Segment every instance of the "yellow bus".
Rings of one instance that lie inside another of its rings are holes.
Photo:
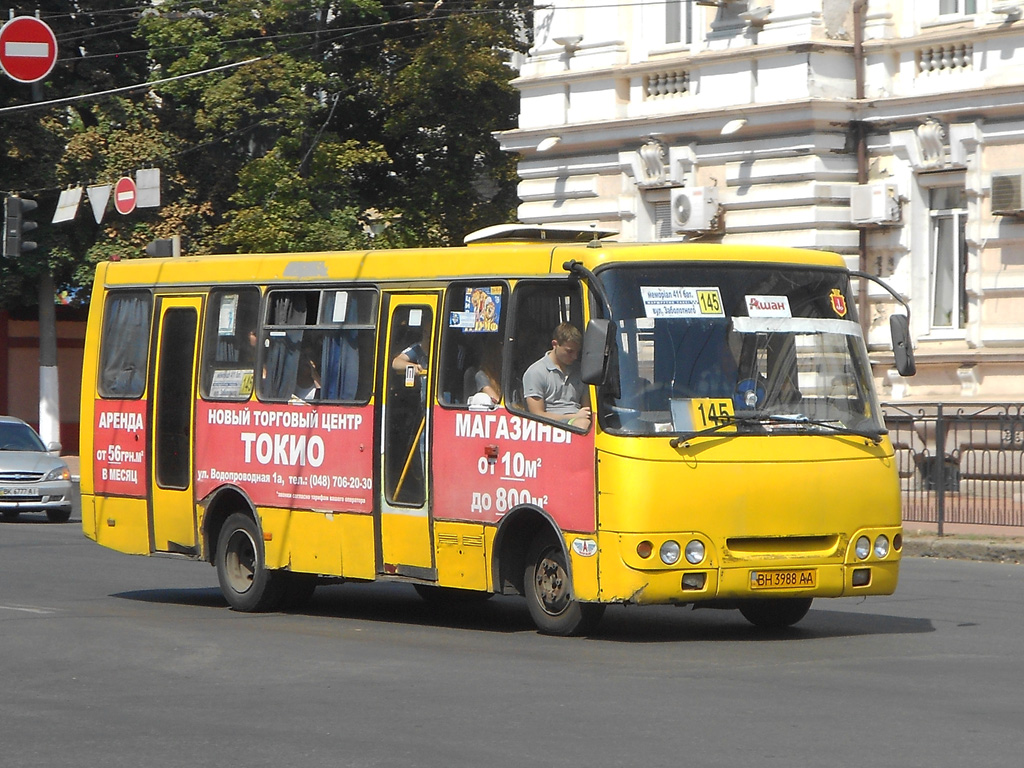
[[[85,346],[82,404],[82,514],[85,536],[122,553],[183,557],[212,563],[228,605],[239,611],[267,611],[308,598],[319,582],[409,582],[428,600],[521,593],[540,632],[562,635],[589,632],[608,604],[670,604],[739,609],[756,626],[787,627],[804,617],[813,598],[891,594],[896,587],[902,543],[899,488],[894,457],[873,387],[868,352],[850,295],[852,274],[837,254],[774,247],[613,243],[570,230],[501,227],[470,237],[462,248],[134,259],[98,265]],[[560,345],[581,356],[555,365],[584,419],[563,416],[524,375],[534,362],[549,365]],[[897,366],[908,375],[914,367],[903,314],[892,320]],[[555,338],[566,323],[583,332],[582,340]]]

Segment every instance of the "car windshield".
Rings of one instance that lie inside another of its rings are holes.
[[[599,273],[609,297],[616,327],[616,383],[603,389],[600,416],[606,430],[629,434],[688,434],[728,422],[730,431],[744,435],[804,431],[876,435],[884,431],[871,381],[871,371],[861,330],[855,318],[846,274],[838,270],[780,267],[646,264],[642,266],[610,266]]]
[[[9,451],[34,451],[45,452],[45,447],[40,438],[31,427],[23,423],[11,422],[0,422],[0,450]]]

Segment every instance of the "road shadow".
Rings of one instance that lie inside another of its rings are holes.
[[[879,614],[813,608],[796,626],[782,629],[764,629],[751,624],[736,610],[676,608],[677,616],[672,616],[667,608],[611,606],[591,640],[622,643],[658,643],[700,641],[767,642],[778,641],[791,642],[869,636],[930,633],[936,630],[930,619],[915,619]]]
[[[596,630],[585,639],[592,642],[639,644],[714,641],[754,642],[779,641],[793,642],[884,635],[920,634],[936,631],[931,621],[858,611],[829,610],[829,600],[819,601],[797,626],[782,630],[767,630],[752,626],[735,610],[690,609],[667,606],[609,606]],[[504,634],[536,631],[523,598],[498,595],[482,601],[444,603],[424,600],[407,584],[346,584],[320,586],[304,605],[266,615],[286,615],[454,629]],[[218,588],[166,588],[116,593],[114,597],[153,604],[168,604],[227,610],[227,604]]]
[[[116,593],[110,596],[121,599],[151,604],[161,604],[194,607],[214,607],[227,610],[228,604],[218,588],[170,588],[138,590]]]
[[[443,604],[424,600],[407,584],[379,584],[357,585],[319,585],[312,597],[302,605],[257,615],[288,615],[438,627],[507,633],[535,630],[524,603],[521,599],[498,596],[482,601]],[[112,597],[144,603],[227,609],[228,604],[218,588],[162,588],[114,593]]]
[[[0,525],[50,525],[54,526],[67,525],[72,525],[81,526],[81,518],[77,518],[73,515],[68,521],[58,522],[50,522],[44,512],[35,512],[25,511],[19,512],[17,517],[13,519],[9,519],[0,517]]]

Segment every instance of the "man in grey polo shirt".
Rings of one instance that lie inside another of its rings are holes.
[[[570,323],[562,323],[553,331],[552,348],[528,368],[523,377],[524,395],[530,413],[554,419],[584,430],[589,429],[592,411],[586,401],[587,390],[580,377],[577,361],[582,343],[582,333]]]

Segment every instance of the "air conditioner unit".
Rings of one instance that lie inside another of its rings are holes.
[[[856,186],[851,189],[850,205],[851,215],[851,223],[857,226],[881,226],[898,224],[901,220],[901,203],[896,184],[889,182],[875,182]]]
[[[993,173],[991,185],[991,211],[993,215],[1004,216],[1019,216],[1024,215],[1024,202],[1022,192],[1024,188],[1024,173],[1020,172],[1010,173]]]
[[[719,229],[719,212],[718,189],[714,187],[687,187],[671,189],[671,207],[672,229],[674,233],[702,232],[713,231]]]

